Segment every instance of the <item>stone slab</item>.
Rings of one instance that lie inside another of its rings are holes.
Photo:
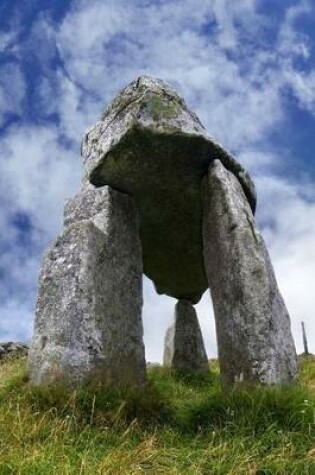
[[[253,209],[256,203],[256,196],[254,186],[248,174],[234,158],[224,150],[222,146],[207,134],[203,126],[197,117],[174,90],[164,82],[154,78],[140,77],[125,88],[111,103],[99,122],[87,132],[82,144],[82,155],[85,169],[83,182],[99,186],[108,185],[133,196],[140,212],[140,234],[143,252],[144,272],[154,283],[158,292],[180,299],[186,299],[196,303],[208,286],[203,264],[202,251],[200,185],[202,176],[206,173],[209,163],[218,157],[238,178]]]

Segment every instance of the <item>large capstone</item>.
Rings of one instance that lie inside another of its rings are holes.
[[[176,303],[175,312],[175,322],[167,331],[165,336],[163,362],[164,366],[170,367],[176,371],[181,371],[197,373],[205,373],[209,372],[209,365],[203,339],[196,312],[193,306],[189,301],[183,300]]]
[[[29,356],[29,369],[32,384],[43,384],[60,380],[64,380],[75,385],[87,380],[97,383],[112,384],[116,386],[141,386],[145,380],[145,363],[141,315],[142,301],[142,266],[141,249],[138,228],[138,214],[132,198],[105,186],[102,190],[86,189],[68,202],[65,211],[65,229],[46,253],[40,276],[35,323],[34,334]]]
[[[267,250],[239,181],[222,164],[218,159],[209,166],[209,171],[203,182],[203,237],[205,266],[213,301],[216,324],[222,384],[233,384],[240,381],[268,384],[288,383],[294,380],[297,374],[297,366],[295,348],[291,333],[289,316],[283,300],[278,288],[273,269]]]
[[[236,160],[223,149],[213,138],[209,137],[198,118],[172,88],[160,80],[147,77],[141,77],[124,89],[112,102],[101,119],[85,136],[82,146],[82,154],[85,168],[84,175],[84,183],[90,182],[96,186],[109,185],[115,189],[129,194],[134,197],[140,213],[140,232],[143,254],[144,272],[154,283],[158,292],[178,298],[197,302],[208,286],[203,263],[202,251],[200,182],[209,165],[215,158],[219,158],[237,178],[253,210],[256,200],[254,187],[249,176]]]

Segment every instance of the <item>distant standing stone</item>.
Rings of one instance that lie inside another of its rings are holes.
[[[175,323],[167,330],[165,338],[163,362],[164,366],[168,366],[177,371],[187,371],[197,373],[205,373],[209,371],[209,365],[200,327],[198,321],[196,312],[192,304],[186,300],[179,300],[175,307]]]
[[[262,237],[255,223],[252,212],[241,186],[233,174],[226,169],[218,159],[209,166],[208,174],[203,181],[203,230],[204,262],[213,301],[217,332],[221,376],[223,384],[232,384],[239,381],[256,382],[265,384],[286,383],[293,381],[297,374],[296,354],[290,328],[290,319],[282,297],[279,291],[270,259]]]
[[[175,323],[174,323],[169,327],[167,328],[164,340],[164,344],[163,365],[171,368],[173,359],[174,351],[174,345],[175,327]]]

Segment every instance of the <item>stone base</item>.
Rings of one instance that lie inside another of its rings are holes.
[[[297,376],[297,364],[295,348],[291,333],[289,316],[278,287],[268,253],[262,237],[256,226],[252,212],[241,186],[233,174],[224,168],[220,160],[216,160],[210,165],[208,173],[203,182],[203,232],[204,262],[213,301],[216,324],[222,384],[232,384],[239,381],[254,382],[265,384],[291,383]]]
[[[46,254],[43,267],[40,276],[34,334],[29,356],[29,369],[32,384],[42,384],[61,380],[77,386],[87,380],[97,383],[112,384],[116,386],[139,386],[145,382],[145,363],[141,315],[142,301],[142,268],[141,249],[138,231],[137,213],[131,198],[107,187],[101,190],[88,190],[80,194],[68,204],[66,216],[66,228]],[[95,214],[94,199],[102,211]]]

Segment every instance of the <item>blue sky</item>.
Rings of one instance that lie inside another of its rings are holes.
[[[201,118],[209,133],[236,155],[240,162],[250,170],[257,184],[259,201],[257,216],[272,257],[280,287],[290,311],[293,331],[298,351],[302,350],[300,323],[304,319],[308,332],[310,349],[315,353],[315,325],[314,321],[315,295],[315,161],[313,155],[315,143],[315,7],[312,1],[295,0],[276,2],[269,0],[91,0],[63,1],[59,0],[2,0],[0,4],[0,249],[0,340],[29,340],[32,332],[38,273],[43,251],[62,229],[63,202],[79,190],[81,169],[80,143],[83,132],[96,121],[110,99],[131,80],[141,74],[157,76],[174,85]],[[152,361],[160,360],[165,329],[172,320],[174,300],[156,295],[150,283],[145,279],[144,326],[147,358]],[[209,296],[205,295],[197,308],[209,356],[216,355],[216,347],[213,314]]]

